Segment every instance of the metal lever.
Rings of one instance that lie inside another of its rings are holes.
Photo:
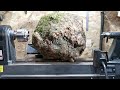
[[[107,69],[105,64],[102,60],[102,66],[103,66],[106,78],[107,79],[109,79],[107,72]]]
[[[106,41],[107,44],[109,38],[107,36]]]
[[[107,68],[105,67],[107,67],[107,63],[105,58],[100,58],[101,64],[103,67],[105,73],[106,79],[109,79],[107,72]]]
[[[106,59],[106,63],[107,62],[109,61],[108,56],[108,52],[104,51],[100,51],[103,53],[105,53],[107,61]]]

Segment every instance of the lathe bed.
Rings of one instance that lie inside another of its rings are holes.
[[[4,65],[4,72],[2,73],[0,73],[0,78],[3,79],[17,79],[15,78],[20,79],[25,79],[23,78],[28,79],[105,79],[105,75],[102,69],[97,71],[95,69],[93,65],[93,63],[92,61],[88,62],[89,61],[83,62],[78,62],[80,61],[72,63],[70,62],[18,62],[8,65]],[[109,78],[116,79],[116,78],[120,78],[119,75],[117,77],[116,75],[120,73],[119,71],[120,65],[119,63],[118,65],[118,61],[116,65],[115,66],[115,62],[114,60],[114,65],[112,64],[113,62],[110,62],[110,65],[108,65],[108,70],[107,68]]]

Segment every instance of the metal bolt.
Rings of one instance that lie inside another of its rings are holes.
[[[103,69],[100,70],[103,71]]]
[[[13,63],[11,60],[8,60],[9,65]]]
[[[115,69],[112,70],[115,72]]]

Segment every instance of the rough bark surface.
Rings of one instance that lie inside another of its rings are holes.
[[[86,40],[85,33],[83,29],[83,25],[82,20],[79,16],[73,14],[63,13],[58,13],[56,12],[42,17],[39,22],[36,28],[32,37],[32,42],[33,44],[39,52],[43,55],[43,59],[59,60],[64,61],[73,61],[77,59],[83,52],[86,46]]]

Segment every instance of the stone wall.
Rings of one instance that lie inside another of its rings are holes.
[[[27,55],[26,52],[26,47],[28,43],[31,43],[32,38],[31,36],[33,31],[34,31],[37,24],[41,16],[45,15],[49,13],[51,13],[54,11],[28,11],[27,15],[26,13],[25,15],[24,11],[10,11],[5,14],[5,18],[1,23],[1,25],[10,25],[13,29],[14,30],[22,28],[25,28],[30,31],[30,37],[28,42],[27,43],[23,43],[19,42],[19,43],[15,40],[16,49],[17,57],[18,60],[26,60]],[[87,46],[84,52],[81,57],[82,58],[91,58],[92,56],[92,49],[100,48],[99,47],[99,40],[100,24],[100,11],[89,11],[89,29],[90,30],[86,31],[86,11],[59,11],[62,12],[69,13],[73,13],[78,15],[83,18],[83,25],[86,35],[87,40],[86,45]]]

